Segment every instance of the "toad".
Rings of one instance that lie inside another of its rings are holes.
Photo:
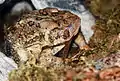
[[[50,48],[52,52],[53,56],[54,55],[60,51],[62,48],[64,56],[62,57],[67,57],[70,45],[72,40],[74,39],[76,44],[78,45],[80,49],[87,49],[89,48],[85,41],[83,36],[81,32],[79,32],[80,28],[80,18],[76,15],[68,11],[60,10],[59,10],[56,8],[44,8],[46,9],[34,10],[34,11],[23,14],[17,21],[15,24],[16,25],[9,26],[7,29],[7,41],[11,44],[12,50],[13,55],[14,53],[18,55],[21,61],[25,61],[29,58],[27,57],[32,54],[35,55],[41,54],[44,49]]]

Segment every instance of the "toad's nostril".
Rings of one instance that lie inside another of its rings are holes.
[[[70,37],[70,33],[69,30],[66,29],[64,32],[63,37],[65,39],[69,38]]]

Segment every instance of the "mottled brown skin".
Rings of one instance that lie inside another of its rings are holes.
[[[59,10],[55,8],[47,8],[39,10],[38,10],[27,13],[20,17],[16,24],[13,26],[8,27],[7,32],[8,30],[7,39],[12,45],[13,48],[20,57],[22,52],[24,57],[25,54],[36,54],[41,53],[41,51],[47,48],[51,48],[52,52],[53,50],[53,55],[57,53],[59,51],[64,47],[64,49],[63,51],[65,55],[64,57],[68,57],[67,56],[69,49],[69,47],[71,43],[73,37],[77,36],[75,40],[75,42],[80,48],[81,49],[87,49],[88,47],[86,44],[86,43],[83,36],[79,31],[80,27],[80,18],[76,15],[68,11],[65,11]]]

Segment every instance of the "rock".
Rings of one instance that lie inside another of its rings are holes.
[[[15,64],[15,63],[12,59],[5,56],[6,55],[1,52],[0,53],[0,81],[6,81],[8,78],[8,74],[11,70],[16,69],[17,69],[17,64]]]

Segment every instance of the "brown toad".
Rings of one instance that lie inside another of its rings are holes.
[[[78,35],[75,40],[75,41],[81,49],[83,49],[89,46],[87,46],[83,36],[80,32],[78,33],[80,26],[80,18],[76,15],[68,11],[65,11],[59,10],[55,8],[44,8],[46,9],[37,10],[30,12],[27,13],[20,17],[15,25],[11,26],[7,28],[7,39],[10,43],[11,44],[13,49],[19,56],[21,60],[21,61],[25,61],[28,59],[28,55],[31,54],[37,55],[41,53],[44,49],[49,48],[51,49],[53,55],[54,55],[63,48],[64,48],[63,53],[64,51],[65,58],[67,56],[69,48],[72,38],[73,38],[77,35]]]

